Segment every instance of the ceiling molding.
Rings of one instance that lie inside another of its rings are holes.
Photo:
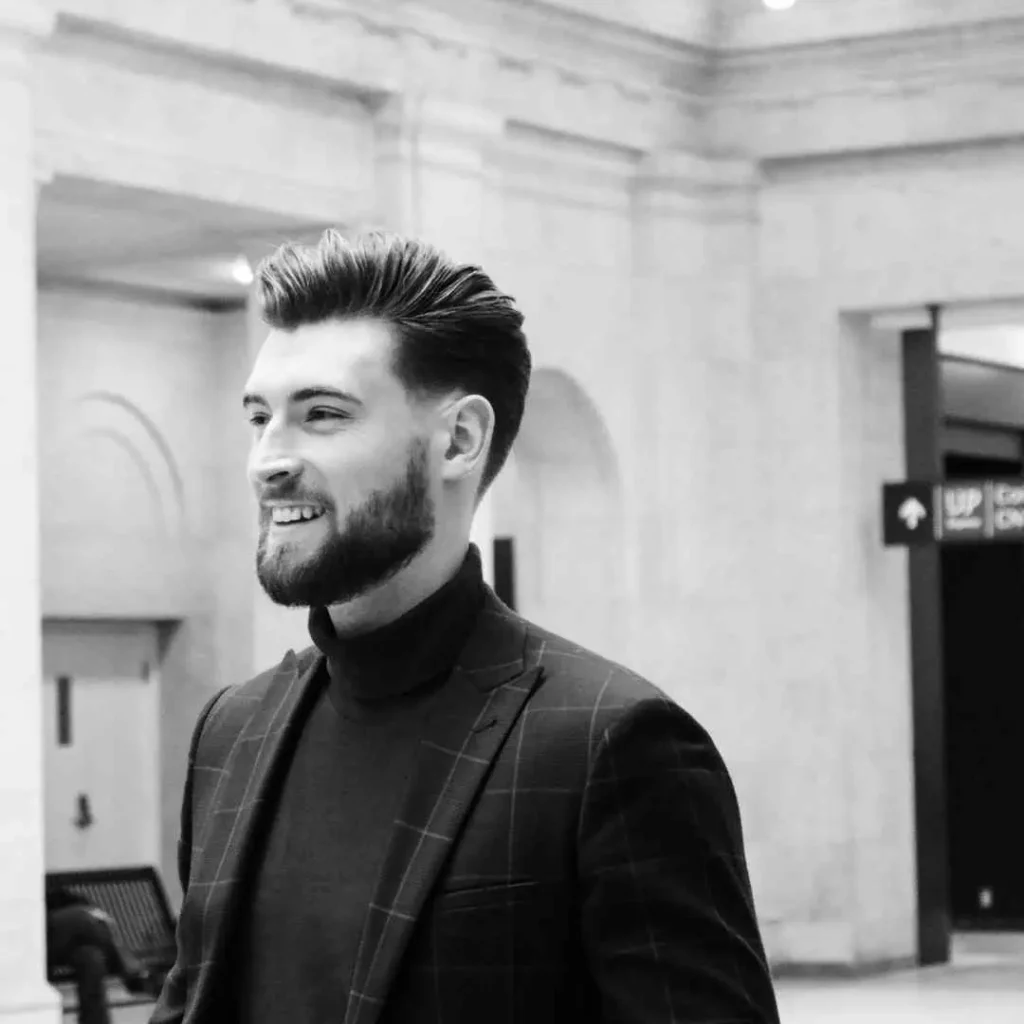
[[[714,146],[773,161],[852,158],[857,155],[1007,142],[1024,137],[1024,13],[1013,19],[849,41],[834,41],[753,53],[723,54],[716,65],[713,88],[714,106],[708,122],[708,137]]]
[[[927,84],[1010,75],[1024,78],[1024,10],[1015,17],[1000,20],[848,40],[835,39],[806,45],[780,46],[769,51],[721,52],[714,63],[712,90],[717,102],[771,102],[781,100],[791,102],[828,93],[843,94],[864,90],[889,91]]]
[[[158,264],[167,261],[187,259],[200,260],[258,250],[265,254],[275,248],[282,240],[300,232],[290,232],[275,228],[248,232],[190,232],[177,239],[155,243],[145,240],[105,248],[99,256],[78,252],[56,258],[50,257],[45,262],[46,273],[54,277],[73,277],[81,272],[131,266]]]
[[[389,95],[429,94],[490,109],[509,122],[644,151],[679,148],[781,159],[977,140],[1017,133],[1024,120],[1024,11],[993,17],[1003,0],[979,0],[979,20],[871,35],[869,26],[891,23],[862,16],[857,38],[825,38],[804,32],[802,41],[742,50],[691,44],[537,0],[409,0],[387,4],[372,0],[179,0],[172,4],[141,4],[134,0],[60,0],[59,38],[112,38],[138,51],[180,55],[182,74],[199,75],[203,68],[240,72],[273,88],[300,87],[312,96],[342,93],[374,110]]]
[[[963,2],[944,0],[913,0],[909,2],[894,0],[803,0],[794,8],[783,13],[769,11],[757,0],[720,0],[721,22],[717,42],[722,51],[743,51],[775,49],[826,42],[836,42],[914,33],[935,28],[953,28],[983,22],[997,22],[1021,16],[1019,0],[970,0]]]
[[[583,120],[583,132],[601,140],[654,147],[677,131],[677,122],[697,124],[703,114],[713,55],[710,50],[536,4],[522,5],[505,0],[445,0],[387,5],[371,0],[283,0],[257,5],[236,0],[178,0],[172,5],[142,5],[133,0],[60,0],[59,36],[64,40],[113,41],[156,54],[179,55],[194,68],[209,65],[271,75],[272,80],[340,91],[375,105],[387,95],[430,91],[455,100],[491,105],[506,116],[561,131],[578,118]]]
[[[220,313],[244,310],[246,303],[244,298],[215,294],[213,290],[199,281],[192,287],[178,290],[168,287],[163,282],[153,287],[125,283],[114,276],[106,277],[101,275],[92,277],[81,275],[63,276],[42,272],[38,275],[37,286],[41,292],[77,293],[141,304],[191,308],[207,312]]]

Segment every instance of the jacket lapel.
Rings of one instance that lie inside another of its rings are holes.
[[[418,916],[450,852],[477,791],[540,676],[540,669],[525,667],[525,625],[490,594],[458,665],[439,697],[439,703],[420,747],[417,764],[393,829],[357,954],[344,1024],[375,1024],[386,996]]]
[[[264,695],[255,699],[253,713],[237,736],[220,773],[198,847],[201,853],[195,863],[188,896],[196,899],[197,926],[202,937],[201,961],[190,1019],[201,1020],[204,1002],[210,998],[214,986],[213,969],[223,963],[223,947],[236,914],[240,888],[250,862],[254,833],[264,822],[268,791],[280,777],[280,768],[286,765],[301,729],[301,723],[315,700],[317,688],[311,685],[323,660],[321,656],[313,656],[304,666],[291,650],[284,657]]]

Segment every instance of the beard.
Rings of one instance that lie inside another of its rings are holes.
[[[435,534],[435,510],[429,493],[427,444],[419,439],[411,448],[404,476],[389,488],[376,491],[359,506],[349,512],[341,529],[333,529],[318,549],[302,557],[286,540],[271,550],[267,539],[271,526],[269,514],[262,518],[256,560],[257,578],[270,599],[280,605],[296,607],[322,607],[349,602],[393,578],[419,554]],[[309,500],[311,496],[287,493],[275,495],[275,500]],[[334,521],[330,507],[323,515],[329,529]]]

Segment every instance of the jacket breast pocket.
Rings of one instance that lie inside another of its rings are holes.
[[[515,882],[506,884],[483,885],[439,892],[432,901],[426,929],[432,957],[450,969],[482,970],[551,962],[552,953],[561,954],[568,925],[566,910],[566,894],[562,885],[536,882]]]
[[[463,908],[471,909],[497,905],[502,906],[517,902],[527,901],[537,897],[540,891],[552,888],[551,884],[528,880],[496,883],[477,884],[447,888],[440,890],[435,898],[435,904],[448,912]]]

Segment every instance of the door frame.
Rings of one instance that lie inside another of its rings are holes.
[[[949,848],[947,811],[945,709],[940,552],[936,544],[908,549],[908,564],[916,850],[918,963],[923,966],[945,963],[950,959],[952,927],[949,886]],[[938,339],[941,318],[938,307],[931,306],[929,327],[904,331],[901,338],[906,477],[911,480],[936,481],[942,479],[942,439],[944,409]]]

